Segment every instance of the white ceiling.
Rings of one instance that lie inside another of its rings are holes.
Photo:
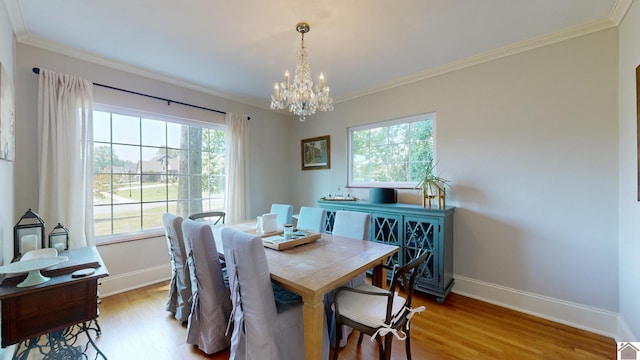
[[[281,81],[286,68],[293,73],[300,37],[295,28],[296,22],[307,21],[312,29],[305,37],[313,77],[323,71],[336,102],[438,73],[547,43],[618,25],[631,0],[320,0],[314,1],[292,0],[185,0],[4,0],[18,41],[107,63],[136,72],[151,73],[161,78],[266,108],[275,81]]]

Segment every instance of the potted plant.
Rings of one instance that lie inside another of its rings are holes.
[[[420,182],[417,184],[416,188],[422,190],[422,201],[423,207],[431,207],[431,201],[436,199],[439,210],[445,207],[446,187],[449,186],[449,181],[435,174],[435,168],[437,164],[433,164],[433,160],[429,160],[426,165],[424,175]]]

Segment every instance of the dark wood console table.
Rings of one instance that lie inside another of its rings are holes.
[[[98,313],[98,280],[109,275],[100,255],[95,247],[84,247],[86,248],[71,249],[60,253],[61,256],[68,256],[70,260],[42,271],[42,275],[52,278],[47,282],[32,287],[20,288],[15,286],[24,278],[24,275],[5,279],[0,286],[0,300],[2,304],[2,348],[57,331],[69,328],[77,324],[83,323],[86,329],[86,323],[96,320]],[[74,278],[71,274],[78,269],[94,268],[95,272],[90,275]]]

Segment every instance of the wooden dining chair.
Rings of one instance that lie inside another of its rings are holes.
[[[192,294],[190,274],[187,262],[187,254],[185,248],[182,229],[183,218],[173,214],[165,213],[162,218],[171,264],[172,271],[167,302],[165,306],[166,310],[172,313],[179,322],[187,322],[191,309],[191,303],[190,299]]]
[[[214,225],[220,224],[224,224],[225,223],[226,213],[223,211],[212,211],[208,212],[196,213],[189,216],[189,219],[193,220],[208,219],[213,222]]]
[[[319,208],[315,207],[311,207],[301,206],[296,227],[299,229],[309,230],[315,232],[323,232],[325,224],[326,218],[326,209]]]
[[[431,253],[424,251],[403,267],[394,267],[390,289],[386,290],[366,283],[353,288],[341,287],[337,290],[333,306],[336,326],[347,325],[359,331],[358,346],[362,342],[363,334],[367,334],[377,341],[379,352],[379,359],[391,359],[391,349],[393,337],[405,342],[407,360],[411,360],[410,341],[410,321],[413,315],[425,310],[424,306],[412,309],[412,299],[416,278],[422,271],[424,262]],[[340,342],[341,332],[336,332],[336,343]],[[339,349],[335,348],[333,360],[337,360]],[[400,296],[398,292],[402,287],[407,297]]]
[[[191,277],[195,280],[192,285],[192,311],[189,317],[186,343],[195,345],[206,354],[214,353],[229,347],[230,343],[230,336],[226,335],[226,330],[232,307],[229,288],[225,286],[224,273],[219,261],[218,252],[211,227],[207,224],[188,219],[183,222],[182,226],[185,242],[189,244],[187,248]]]
[[[367,213],[342,210],[338,210],[335,214],[332,236],[344,237],[361,240],[368,240],[370,223],[370,215]],[[348,336],[352,330],[349,326],[337,326],[333,320],[333,311],[331,307],[333,303],[335,295],[335,291],[325,294],[325,311],[329,321],[330,337],[335,338],[334,334],[336,329],[340,329],[341,336],[338,345],[342,347],[346,346]],[[366,282],[366,273],[364,272],[347,281],[343,286],[350,287],[356,287]]]

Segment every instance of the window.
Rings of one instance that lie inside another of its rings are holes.
[[[96,237],[113,236],[162,229],[162,213],[169,212],[185,217],[192,213],[214,210],[223,210],[225,206],[225,129],[220,125],[191,121],[159,116],[138,116],[121,109],[104,111],[100,109],[93,112],[94,140],[94,167],[93,190],[94,232]]]
[[[376,187],[380,186],[397,187],[413,187],[422,177],[426,163],[434,157],[434,129],[435,114],[432,113],[389,121],[350,128],[348,136],[349,160],[348,182],[351,187]]]

